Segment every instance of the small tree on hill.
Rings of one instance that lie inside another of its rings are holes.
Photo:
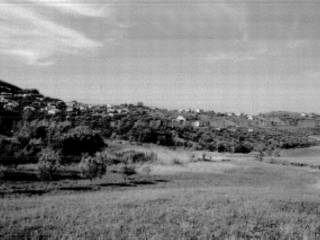
[[[121,175],[122,174],[123,174],[125,182],[127,182],[129,177],[132,175],[136,174],[136,171],[134,166],[132,162],[132,154],[128,154],[130,155],[126,155],[122,156],[122,164],[120,168]]]
[[[39,154],[39,164],[38,162],[39,178],[42,180],[47,182],[46,189],[47,189],[49,182],[53,180],[54,176],[54,175],[57,171],[61,160],[59,153],[50,148],[44,148]]]
[[[134,165],[123,164],[120,168],[121,175],[122,173],[125,181],[126,182],[127,182],[130,176],[135,175],[136,173],[136,171]]]
[[[81,154],[86,153],[92,155],[98,151],[100,151],[105,145],[103,139],[99,133],[93,130],[86,126],[78,126],[78,127],[71,129],[66,133],[59,137],[57,141],[57,147],[61,149],[63,155],[68,156],[81,156]]]
[[[277,147],[273,152],[273,156],[276,157],[280,157],[281,155],[280,151]]]
[[[264,153],[263,151],[259,151],[256,156],[256,160],[261,161],[263,161]]]
[[[107,165],[104,160],[101,156],[95,156],[83,155],[80,164],[80,168],[82,176],[86,178],[89,178],[92,184],[93,179],[97,178],[101,178],[106,172],[106,169]]]

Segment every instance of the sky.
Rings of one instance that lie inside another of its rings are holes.
[[[0,79],[25,88],[36,88],[47,95],[68,101],[74,99],[82,102],[102,104],[107,103],[134,103],[141,101],[150,106],[170,108],[199,108],[224,112],[238,112],[255,113],[276,110],[283,110],[305,112],[320,112],[320,27],[320,2],[316,0],[93,0],[0,0]]]

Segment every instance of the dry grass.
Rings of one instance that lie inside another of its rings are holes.
[[[303,168],[298,168],[274,165],[244,159],[237,161],[232,159],[230,163],[236,166],[222,171],[199,171],[189,172],[182,171],[166,177],[170,182],[163,185],[141,186],[136,188],[117,190],[117,189],[83,193],[46,195],[40,196],[0,199],[0,239],[131,239],[176,239],[316,239],[320,239],[320,197],[319,190],[313,187],[320,177],[320,173],[310,172]],[[181,166],[175,166],[184,168],[190,164],[197,164],[207,169],[216,163],[198,162],[196,163],[185,163]]]
[[[312,164],[319,165],[320,167],[320,146],[314,146],[314,147],[299,149],[284,150],[281,152],[281,156],[279,159],[281,160],[298,163]]]

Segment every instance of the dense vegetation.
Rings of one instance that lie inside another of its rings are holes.
[[[19,165],[30,164],[38,164],[41,178],[49,178],[60,165],[68,165],[81,162],[83,169],[87,169],[87,173],[83,175],[88,177],[93,168],[99,176],[103,171],[100,166],[106,166],[118,158],[124,160],[123,156],[112,156],[102,153],[109,150],[104,142],[109,139],[118,139],[140,143],[149,143],[176,148],[187,148],[195,150],[205,150],[223,152],[248,153],[254,151],[273,151],[280,148],[292,148],[309,146],[313,144],[308,137],[314,130],[289,129],[255,127],[249,131],[249,127],[230,126],[221,128],[215,127],[209,124],[201,127],[188,124],[175,124],[174,119],[180,114],[176,111],[150,108],[140,103],[136,105],[130,104],[120,105],[116,108],[104,106],[95,106],[91,108],[82,106],[74,107],[67,111],[67,104],[60,100],[46,97],[42,95],[35,89],[23,90],[11,85],[2,84],[0,111],[0,165],[11,168],[15,168]],[[242,118],[209,111],[210,112],[188,112],[183,114],[191,122],[200,119],[210,120],[219,118],[226,122],[236,121]],[[10,91],[4,94],[3,91]]]
[[[293,133],[288,131],[276,129],[257,129],[253,132],[249,132],[245,129],[240,128],[234,129],[225,129],[182,127],[172,127],[160,124],[163,119],[152,118],[152,113],[147,111],[139,114],[140,109],[137,113],[133,112],[119,119],[118,125],[114,126],[109,125],[103,130],[99,124],[94,124],[95,126],[82,122],[83,125],[77,125],[77,122],[68,120],[58,121],[54,119],[43,119],[28,121],[21,121],[10,136],[4,136],[0,137],[0,156],[2,165],[14,165],[26,163],[36,163],[41,150],[48,147],[52,148],[61,155],[61,161],[65,163],[72,162],[80,162],[82,154],[86,154],[92,155],[100,151],[105,147],[103,138],[113,138],[145,143],[152,143],[166,146],[191,148],[197,150],[206,150],[224,152],[249,153],[254,150],[264,149],[290,148],[310,146],[312,144],[307,137],[302,134]],[[159,124],[152,124],[155,122],[159,122]]]

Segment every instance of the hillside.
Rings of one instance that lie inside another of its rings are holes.
[[[119,139],[142,143],[153,143],[158,145],[224,152],[240,152],[247,153],[258,149],[292,148],[309,146],[315,143],[307,136],[318,135],[320,119],[307,117],[288,121],[278,117],[267,115],[250,115],[246,114],[222,113],[210,111],[186,109],[175,110],[169,111],[165,109],[152,108],[145,106],[141,103],[137,104],[106,105],[93,105],[82,103],[76,101],[66,102],[42,95],[37,89],[24,90],[2,81],[2,87],[8,92],[0,92],[0,134],[12,137],[17,137],[26,131],[31,135],[21,143],[21,151],[26,148],[32,148],[32,144],[40,139],[33,136],[38,136],[38,131],[45,131],[41,138],[41,146],[37,146],[37,150],[31,153],[35,156],[41,148],[47,147],[48,142],[54,142],[53,135],[48,131],[56,131],[57,136],[68,132],[57,126],[64,125],[74,128],[81,126],[87,127],[97,132],[105,139]]]
[[[18,93],[23,91],[22,89],[14,85],[4,81],[0,79],[0,94],[1,92],[12,93]]]

